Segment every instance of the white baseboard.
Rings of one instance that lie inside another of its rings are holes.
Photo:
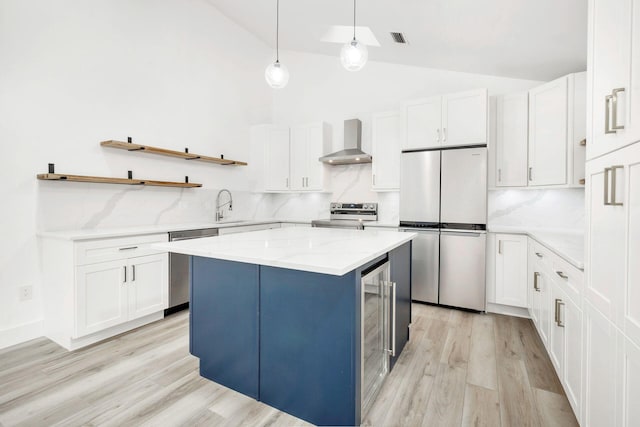
[[[526,318],[530,318],[528,311],[526,308],[510,306],[492,303],[487,303],[486,312],[513,316],[518,317]]]
[[[20,325],[8,329],[0,330],[0,349],[1,349],[28,341],[37,338],[44,336],[43,320],[38,320],[32,322]]]

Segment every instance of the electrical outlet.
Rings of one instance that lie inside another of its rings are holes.
[[[33,287],[28,285],[27,286],[23,286],[19,288],[19,297],[20,301],[24,301],[31,300],[33,297]]]

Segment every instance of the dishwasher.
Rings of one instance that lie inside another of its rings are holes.
[[[165,312],[166,315],[188,308],[189,304],[190,270],[190,256],[188,255],[173,253],[169,253],[169,305]],[[218,236],[218,228],[207,228],[205,229],[187,230],[181,231],[169,232],[169,242],[176,241]]]

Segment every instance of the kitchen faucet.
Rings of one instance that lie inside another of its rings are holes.
[[[233,210],[232,209],[232,201],[233,203],[232,195],[230,191],[226,189],[221,189],[218,193],[216,200],[216,215],[215,217],[216,223],[224,218],[222,208],[227,205],[229,206],[229,211]],[[225,203],[221,204],[220,203],[221,194],[225,192],[228,193],[229,197],[229,201]]]

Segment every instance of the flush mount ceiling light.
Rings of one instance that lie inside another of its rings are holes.
[[[283,88],[287,85],[289,78],[288,68],[279,62],[279,0],[277,0],[276,27],[276,61],[265,68],[265,78],[268,84],[273,88],[278,89]]]
[[[367,47],[361,42],[356,39],[356,0],[354,0],[353,31],[353,38],[351,41],[344,45],[341,51],[341,61],[343,66],[349,71],[357,71],[363,68],[367,61],[368,55]]]

